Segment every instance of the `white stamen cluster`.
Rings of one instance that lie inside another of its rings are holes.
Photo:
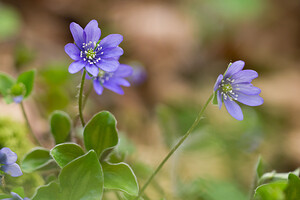
[[[101,56],[102,54],[103,56],[104,52],[101,52],[102,48],[100,45],[95,42],[89,41],[91,42],[85,43],[83,43],[82,46],[83,49],[85,49],[80,52],[80,57],[83,58],[83,61],[87,61],[90,64],[95,64],[101,60],[101,57],[99,56],[99,52]]]
[[[221,93],[222,97],[223,95],[224,100],[225,100],[229,99],[230,101],[237,100],[238,96],[238,94],[234,93],[233,89],[232,84],[235,80],[234,79],[226,78],[224,81],[224,79],[222,80],[220,85],[219,86]],[[235,88],[234,90],[239,90],[239,88]],[[237,86],[237,85],[238,84],[234,85]]]
[[[106,72],[104,73],[99,73],[98,79],[102,85],[105,81],[106,83],[113,75],[113,73]]]

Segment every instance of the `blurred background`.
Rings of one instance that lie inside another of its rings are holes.
[[[72,61],[64,51],[64,45],[73,41],[69,28],[70,22],[75,22],[84,27],[91,19],[96,19],[102,32],[102,38],[111,33],[119,33],[125,37],[121,45],[125,52],[119,61],[144,70],[146,74],[139,83],[132,80],[132,87],[125,89],[125,95],[119,95],[107,90],[100,97],[92,90],[84,111],[86,121],[99,111],[107,110],[113,113],[118,121],[118,128],[122,135],[119,150],[135,171],[141,186],[180,136],[184,134],[194,120],[204,103],[211,94],[217,76],[225,71],[230,61],[243,60],[247,63],[244,68],[257,70],[260,76],[254,81],[254,85],[262,89],[261,95],[266,102],[260,107],[242,107],[244,114],[244,120],[240,122],[231,117],[224,107],[220,110],[211,104],[198,128],[162,170],[146,192],[149,199],[230,200],[242,200],[247,199],[257,159],[260,154],[270,170],[274,169],[279,172],[293,171],[300,166],[300,89],[300,1],[292,0],[283,2],[279,0],[133,0],[25,0],[1,0],[0,5],[0,70],[15,77],[21,72],[34,68],[38,69],[33,96],[24,103],[34,130],[43,145],[50,149],[54,144],[49,133],[49,116],[55,110],[65,110],[73,119],[77,115],[76,97],[81,74],[72,75],[68,73],[68,66]],[[26,128],[19,105],[15,104],[7,105],[1,99],[0,106],[0,147],[8,146],[19,155],[19,160],[33,145],[26,137]],[[44,180],[37,175],[18,180],[27,186],[28,195],[33,193],[32,186],[44,184]],[[85,91],[88,91],[90,82],[87,81]],[[75,127],[79,138],[81,130]]]

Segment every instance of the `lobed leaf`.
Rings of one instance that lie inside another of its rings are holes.
[[[51,148],[50,154],[60,167],[62,168],[70,162],[75,159],[85,154],[84,153],[84,152],[80,146],[74,143],[66,143],[57,145],[52,149]]]
[[[102,169],[98,159],[98,157],[94,150],[90,150],[89,152],[82,156],[74,160],[65,166],[62,170],[59,176],[60,186],[62,193],[62,200],[99,200],[102,198],[103,190],[103,185],[104,179]]]
[[[49,151],[48,149],[37,147],[39,148],[34,148],[33,150],[26,154],[21,164],[21,167],[24,172],[32,172],[47,167],[47,165],[50,165],[53,160],[52,159],[49,153]]]
[[[110,150],[118,144],[118,134],[116,128],[116,120],[110,112],[104,111],[93,116],[93,118],[89,121],[85,127],[83,132],[84,136],[84,140],[85,148],[88,150],[94,149],[97,154],[99,158],[100,158],[102,154],[106,151]]]
[[[51,182],[50,184],[43,186],[39,187],[33,197],[32,200],[64,200],[61,198],[62,194],[60,190],[59,185],[55,182]]]
[[[108,189],[115,189],[120,190],[127,193],[128,194],[133,196],[137,196],[139,191],[139,188],[136,177],[133,171],[130,167],[130,166],[125,163],[111,164],[112,163],[103,162],[102,165],[104,176],[104,187]]]

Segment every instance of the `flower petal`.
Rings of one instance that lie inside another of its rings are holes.
[[[2,152],[0,153],[5,155],[5,159],[1,159],[0,165],[1,164],[10,165],[16,162],[17,160],[17,154],[9,149],[10,148],[5,147],[0,150]]]
[[[108,72],[112,72],[116,71],[119,65],[119,62],[117,60],[109,58],[105,59],[102,59],[100,62],[96,63],[99,68],[104,71]]]
[[[93,85],[94,89],[98,95],[101,95],[103,91],[103,87],[99,81],[99,79],[98,81],[97,79],[93,81]]]
[[[229,66],[224,76],[225,76],[225,78],[231,77],[234,74],[242,70],[245,64],[245,62],[240,60],[238,61],[236,61]]]
[[[111,81],[115,82],[116,84],[121,85],[127,87],[131,86],[130,85],[130,83],[125,79],[124,78],[120,78],[114,77],[115,78],[111,78]]]
[[[221,109],[222,105],[222,96],[220,92],[221,91],[217,91],[217,98],[219,109]]]
[[[99,40],[101,35],[101,31],[99,27],[98,26],[98,22],[95,20],[91,20],[86,26],[84,29],[84,31],[86,35],[86,43],[92,42],[96,42],[96,44]]]
[[[15,163],[10,165],[5,165],[1,166],[1,170],[10,175],[13,177],[17,177],[22,175],[23,174],[18,164]]]
[[[87,64],[85,67],[85,68],[89,74],[90,73],[92,76],[96,77],[99,73],[99,69],[96,65],[92,64]]]
[[[257,106],[262,105],[264,101],[263,98],[258,95],[247,95],[240,92],[236,92],[237,96],[238,94],[237,101],[238,101],[246,105],[251,106]]]
[[[117,57],[117,59],[122,55],[123,55],[124,52],[122,48],[118,47],[115,47],[111,48],[107,48],[102,51],[104,53],[101,56],[101,58],[108,58]]]
[[[17,200],[23,200],[23,198],[19,196],[17,193],[11,192],[12,195],[13,195],[14,198],[12,199],[14,200],[17,199]],[[25,199],[25,198],[24,198]]]
[[[234,91],[238,91],[245,94],[250,95],[257,95],[261,93],[261,90],[258,88],[253,86],[252,84],[248,83],[242,83],[238,84],[232,84],[232,87]]]
[[[124,64],[120,64],[118,68],[114,73],[115,76],[118,77],[128,77],[132,75],[133,71],[132,67],[128,65]]]
[[[254,79],[258,77],[258,73],[256,71],[252,70],[243,70],[241,71],[236,73],[232,76],[231,80],[234,80],[234,83],[249,83]]]
[[[117,47],[123,40],[123,36],[119,34],[111,34],[107,36],[101,40],[99,44],[103,49],[108,48]]]
[[[103,83],[103,86],[108,89],[112,91],[121,95],[125,94],[124,93],[123,89],[118,85],[114,83],[115,82],[109,80],[109,81]]]
[[[228,100],[224,100],[224,103],[227,110],[231,116],[238,120],[243,120],[243,114],[241,109],[239,105],[235,102],[227,99]]]
[[[214,91],[216,91],[218,89],[221,82],[223,78],[223,76],[221,73],[218,77],[214,86]]]
[[[68,43],[64,48],[66,53],[70,56],[70,58],[76,61],[80,60],[80,51],[76,45],[72,43]]]
[[[73,21],[70,25],[70,30],[74,39],[75,42],[78,47],[81,48],[83,43],[85,42],[85,35],[81,26],[74,22]]]
[[[85,67],[86,63],[87,65],[86,61],[80,60],[78,61],[74,61],[76,62],[71,63],[68,69],[69,73],[73,74],[78,72]]]

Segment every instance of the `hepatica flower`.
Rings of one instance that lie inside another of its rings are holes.
[[[224,75],[220,74],[215,84],[214,89],[218,104],[220,109],[221,109],[223,101],[226,108],[230,115],[231,115],[238,120],[243,120],[243,114],[240,106],[235,102],[239,102],[249,106],[258,106],[263,104],[263,99],[259,95],[261,91],[259,88],[253,86],[251,83],[252,80],[258,77],[258,73],[253,70],[242,70],[245,64],[243,61],[236,61],[229,66]]]
[[[68,43],[65,47],[65,51],[74,61],[69,67],[69,72],[73,74],[83,69],[86,69],[88,73],[94,76],[97,76],[99,72],[99,69],[106,72],[111,72],[115,71],[118,67],[119,63],[118,61],[120,56],[123,55],[123,49],[118,46],[123,40],[123,36],[119,34],[111,34],[99,41],[101,35],[101,31],[96,20],[91,20],[84,29],[73,21],[70,25],[70,29],[75,43]]]
[[[16,164],[17,158],[17,157],[16,153],[15,153],[8,148],[5,147],[0,150],[0,173],[1,171],[10,175],[13,177],[17,177],[22,175],[22,172],[18,164]]]
[[[24,198],[20,197],[17,193],[11,192],[12,198],[6,198],[2,200],[30,200],[30,199],[26,197]]]
[[[124,93],[123,88],[122,90],[121,86],[129,87],[130,83],[124,78],[131,76],[131,75],[133,71],[131,67],[127,65],[123,64],[120,64],[116,71],[112,72],[105,72],[100,70],[98,76],[93,78],[93,83],[94,89],[98,95],[102,94],[104,88],[106,88],[116,93],[123,95]]]

